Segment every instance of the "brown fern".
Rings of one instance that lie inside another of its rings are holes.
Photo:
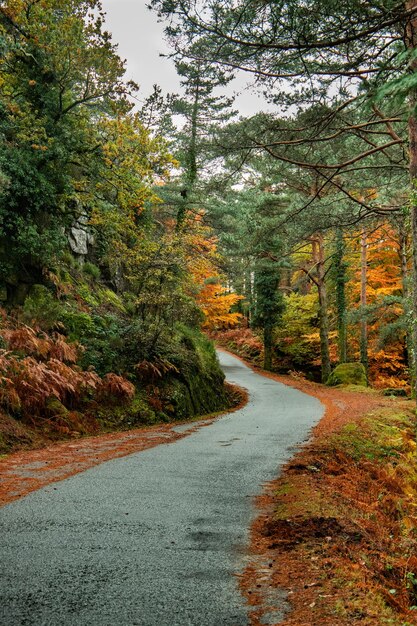
[[[152,361],[144,360],[135,366],[138,378],[143,381],[152,382],[163,377],[170,372],[180,373],[176,366],[166,359],[159,358]]]
[[[110,372],[104,376],[97,386],[97,394],[101,399],[112,398],[116,398],[121,401],[126,401],[132,399],[135,394],[135,387],[133,384],[123,377]]]
[[[53,358],[63,362],[71,363],[75,363],[78,359],[79,353],[81,349],[80,344],[76,342],[68,343],[65,337],[58,333],[54,333],[52,337],[52,341],[50,342],[49,355],[50,358]]]

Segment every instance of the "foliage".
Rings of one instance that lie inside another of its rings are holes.
[[[163,98],[157,88],[141,112],[135,111],[129,98],[136,90],[136,85],[124,81],[124,64],[104,27],[104,14],[99,0],[9,0],[0,6],[0,278],[3,298],[11,316],[5,316],[2,332],[2,404],[18,417],[40,423],[46,418],[64,423],[72,409],[88,412],[107,403],[134,413],[136,387],[141,387],[141,405],[146,404],[151,420],[184,417],[221,408],[227,404],[222,374],[212,347],[199,333],[205,316],[204,326],[237,324],[239,313],[229,311],[239,300],[239,295],[226,293],[212,234],[197,217],[178,223],[167,210],[163,195],[178,164],[168,148],[170,138],[160,135],[161,128],[174,132],[165,104],[169,102],[188,120],[193,136],[191,154],[186,147],[186,132],[177,134],[176,154],[182,156],[189,183],[208,143],[208,118],[216,109],[219,120],[231,102],[213,95],[212,79],[216,73],[219,86],[227,83],[227,74],[178,65],[187,85],[185,98]],[[156,109],[161,115],[157,124],[152,116]],[[197,256],[199,265],[195,272],[190,271]]]
[[[63,308],[60,302],[54,297],[50,290],[43,285],[33,285],[28,295],[25,300],[23,310],[23,320],[29,324],[34,320],[43,329],[47,331],[51,330],[57,327],[62,316],[63,312]]]
[[[1,277],[12,285],[12,275],[23,276],[22,267],[30,274],[36,271],[39,276],[43,266],[53,261],[57,252],[66,246],[63,231],[80,213],[88,183],[100,158],[100,143],[93,119],[112,112],[116,106],[123,110],[128,105],[123,94],[129,89],[122,84],[123,65],[102,26],[99,1],[64,0],[57,9],[55,0],[42,2],[6,2],[0,13],[0,28],[4,52],[0,66],[0,102],[1,110],[0,133],[3,138],[0,153],[0,168],[3,184],[0,200],[1,232]]]
[[[407,365],[405,360],[406,342],[406,322],[404,310],[405,305],[403,296],[404,282],[401,265],[401,249],[399,235],[391,224],[381,223],[368,234],[367,259],[367,284],[366,288],[367,302],[366,316],[368,329],[368,344],[370,375],[371,381],[378,387],[400,387],[407,384]],[[350,269],[348,275],[350,279],[346,287],[351,308],[350,319],[351,349],[358,351],[355,333],[352,327],[358,316],[360,303],[358,280],[358,270]],[[347,258],[352,269],[356,266],[359,253],[359,245],[357,237],[352,237]]]
[[[291,360],[292,368],[298,369],[310,366],[319,358],[319,340],[317,331],[318,319],[318,310],[317,295],[313,293],[306,294],[294,293],[290,293],[284,297],[285,307],[280,327],[276,332],[277,346],[281,355],[288,356]]]
[[[82,268],[84,273],[90,276],[95,279],[98,279],[100,276],[100,270],[97,266],[92,263],[88,262],[84,263]]]
[[[6,327],[2,331],[6,344],[6,349],[2,351],[0,356],[1,380],[1,403],[4,408],[21,415],[26,419],[34,422],[38,416],[48,409],[48,401],[52,397],[72,407],[83,397],[95,391],[101,379],[93,372],[85,372],[75,365],[80,348],[75,344],[69,344],[59,333],[51,336],[26,326]]]
[[[194,216],[188,216],[182,236],[185,245],[187,270],[190,276],[189,291],[204,314],[203,329],[210,331],[236,327],[243,316],[236,310],[236,306],[244,297],[227,289],[222,283],[225,277],[220,274],[219,267],[221,260],[218,250],[218,240],[214,235],[213,230],[204,223],[204,213],[201,212]]]
[[[206,318],[203,327],[206,330],[215,330],[237,326],[242,316],[239,312],[230,312],[243,297],[235,293],[228,293],[226,288],[222,286],[219,282],[211,282],[207,279],[197,296],[197,303],[201,308]]]
[[[124,378],[113,373],[110,373],[105,375],[98,385],[97,388],[97,394],[99,399],[110,399],[119,402],[130,400],[135,396],[135,386]]]
[[[263,356],[263,344],[260,338],[249,328],[237,328],[239,329],[228,330],[213,334],[217,342],[228,349],[237,354],[252,361],[253,359],[258,365],[262,362]]]
[[[413,582],[417,565],[415,554],[416,532],[414,510],[416,487],[414,416],[412,407],[404,401],[385,401],[380,397],[374,399],[348,392],[342,392],[347,406],[339,411],[332,410],[323,422],[320,432],[290,465],[289,470],[275,485],[275,515],[266,522],[265,534],[284,559],[292,554],[287,580],[290,585],[298,574],[303,587],[312,583],[310,595],[306,602],[305,588],[294,601],[297,612],[296,623],[319,623],[323,620],[348,626],[354,622],[402,626],[415,623],[416,590]],[[320,594],[313,589],[320,582]],[[328,391],[322,398],[329,398]]]
[[[308,7],[293,0],[283,3],[212,2],[203,12],[196,0],[172,1],[152,0],[151,6],[166,23],[166,34],[178,65],[196,61],[212,70],[243,69],[251,74],[270,102],[279,106],[280,113],[261,113],[228,125],[220,132],[219,155],[228,169],[227,175],[243,190],[224,198],[218,191],[217,205],[227,216],[218,223],[219,230],[226,228],[222,241],[231,260],[229,266],[236,291],[247,294],[254,316],[249,322],[263,326],[267,345],[265,361],[271,362],[271,330],[277,326],[278,318],[265,326],[259,312],[276,291],[272,288],[256,293],[253,288],[255,260],[290,255],[295,246],[334,227],[338,229],[338,239],[333,246],[332,260],[325,258],[305,269],[319,288],[319,325],[322,374],[328,374],[335,351],[330,333],[338,332],[338,359],[356,358],[357,317],[350,327],[353,348],[351,356],[347,354],[348,312],[353,297],[345,283],[353,277],[347,273],[344,239],[352,234],[348,229],[365,220],[372,230],[377,222],[380,227],[386,216],[398,216],[404,209],[407,166],[411,166],[411,178],[417,178],[416,140],[417,135],[415,86],[417,26],[412,5],[317,2]],[[404,344],[403,367],[412,363],[411,335],[414,329],[407,315],[401,337],[398,310],[386,307],[378,296],[380,322],[370,329],[370,375],[373,382],[383,383],[378,371],[397,352],[395,363],[401,364],[399,354]],[[245,210],[246,223],[241,219],[236,230],[232,213],[241,214],[242,198],[256,188],[265,198]],[[391,344],[383,356],[378,340],[390,334],[380,330],[385,326],[397,331],[397,349]],[[262,251],[256,244],[257,233],[265,242],[279,232],[287,247],[266,245]],[[260,227],[260,215],[268,206],[269,220],[262,219],[266,230]],[[330,283],[336,287],[329,302],[326,291]],[[385,287],[379,287],[379,297],[390,286],[387,272]],[[414,279],[413,318],[417,311],[417,302]],[[415,222],[416,203],[412,193],[411,210]],[[256,234],[250,246],[247,234],[250,229]],[[411,150],[403,150],[407,140],[407,123]],[[213,189],[221,177],[213,177]],[[363,330],[367,324],[361,312]],[[258,284],[266,283],[266,274]]]

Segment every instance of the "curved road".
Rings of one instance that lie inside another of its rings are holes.
[[[247,610],[234,575],[244,568],[248,529],[255,514],[251,498],[262,491],[262,483],[276,477],[281,465],[291,457],[293,446],[307,438],[310,429],[324,412],[318,400],[253,372],[232,356],[220,352],[220,359],[228,379],[248,389],[251,398],[245,408],[221,418],[181,440],[110,461],[68,479],[45,488],[0,509],[0,625],[5,626],[31,625],[66,626],[244,626],[248,624]]]

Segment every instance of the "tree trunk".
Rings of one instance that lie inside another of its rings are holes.
[[[197,165],[197,139],[200,104],[200,79],[198,78],[194,96],[191,117],[191,129],[190,142],[188,146],[188,152],[186,156],[185,165],[186,170],[185,175],[185,189],[182,190],[181,195],[182,196],[177,213],[177,230],[181,229],[184,223],[187,213],[188,198],[192,192],[197,179],[198,172]]]
[[[329,322],[327,308],[328,308],[327,299],[327,292],[325,282],[325,268],[324,264],[325,260],[324,253],[323,237],[320,233],[312,239],[312,245],[313,259],[316,269],[316,285],[318,289],[319,303],[320,344],[321,360],[321,372],[322,382],[325,383],[330,375],[331,371],[331,367],[329,347]]]
[[[191,139],[189,147],[188,162],[187,182],[192,188],[197,180],[197,140],[198,120],[200,105],[200,84],[197,82],[192,111],[191,122]]]
[[[335,268],[336,296],[337,323],[338,329],[338,343],[339,363],[347,363],[347,322],[346,299],[345,287],[346,283],[346,267],[344,261],[345,246],[342,229],[338,227],[336,235],[336,253],[334,259]]]
[[[367,379],[368,379],[369,362],[368,361],[368,331],[366,310],[367,302],[367,235],[364,228],[361,235],[361,280],[360,303],[360,360],[365,368]]]
[[[268,371],[272,371],[272,363],[273,341],[273,327],[268,324],[264,328],[263,334],[264,352],[264,361],[263,368]]]
[[[409,242],[409,238],[403,218],[398,228],[399,238],[399,253],[401,265],[401,273],[403,297],[403,307],[407,320],[412,319],[412,312],[408,264]],[[414,390],[415,380],[415,366],[413,356],[413,339],[411,329],[407,327],[406,330],[406,340],[407,362],[412,390]]]
[[[244,313],[247,320],[248,325],[250,326],[251,320],[251,314],[253,306],[253,283],[254,277],[250,267],[249,269],[245,269],[244,274],[244,288],[243,292],[245,297],[245,301],[247,302],[246,309]]]
[[[417,92],[414,88],[410,94],[409,101],[410,113],[408,121],[409,147],[409,172],[411,184],[411,211],[412,259],[412,274],[413,278],[412,305],[412,319],[411,332],[413,341],[412,358],[414,364],[416,361],[417,337],[417,226],[417,120],[415,111],[417,106]],[[417,15],[414,14],[410,19],[407,25],[406,32],[406,45],[410,51],[414,51],[417,47]],[[417,8],[417,0],[408,0],[406,3],[406,9],[411,10]],[[410,68],[415,74],[417,71],[417,60],[415,57],[410,64]],[[415,379],[414,395],[417,396],[417,375]]]

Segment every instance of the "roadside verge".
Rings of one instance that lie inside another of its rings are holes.
[[[284,468],[280,477],[266,486],[263,495],[257,499],[259,514],[251,529],[252,557],[241,579],[241,588],[251,607],[251,622],[253,626],[278,623],[282,626],[349,626],[353,624],[404,626],[417,624],[417,477],[414,403],[404,399],[388,398],[373,392],[328,387],[300,379],[266,373],[243,361],[257,372],[316,397],[326,406],[325,416],[313,430],[311,439]],[[288,611],[286,617],[279,616],[274,601],[277,588],[287,591]]]

